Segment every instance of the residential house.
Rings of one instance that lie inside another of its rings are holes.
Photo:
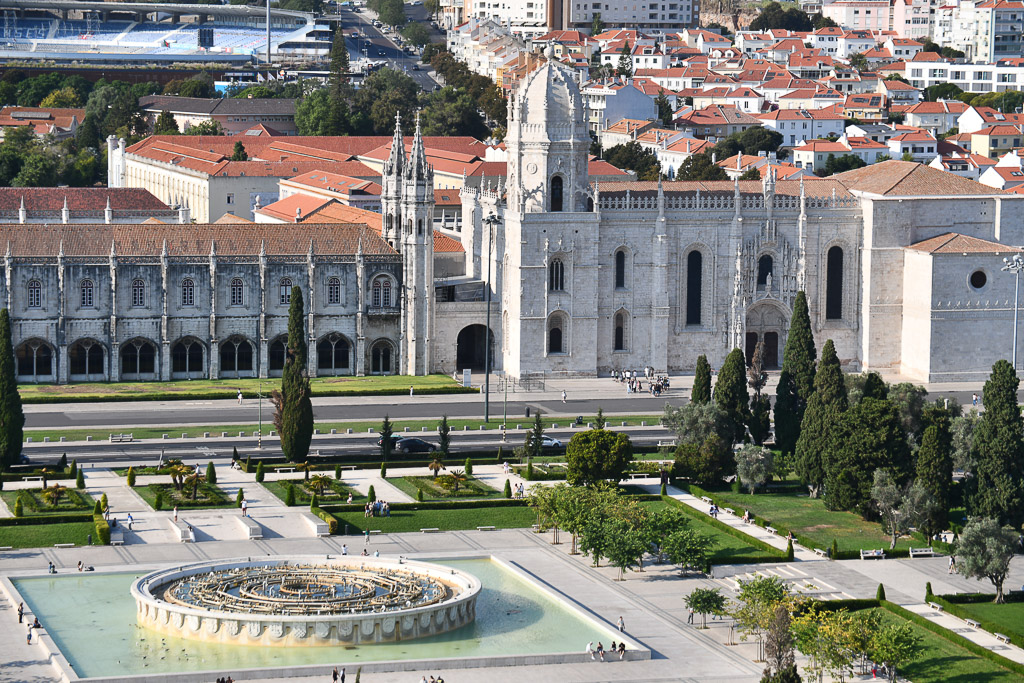
[[[2,139],[6,128],[11,127],[30,127],[37,137],[52,136],[56,141],[72,137],[77,133],[78,127],[85,118],[85,110],[74,108],[48,108],[11,106],[0,108],[0,139]]]
[[[827,138],[831,136],[839,137],[843,134],[844,126],[844,115],[822,109],[815,110],[795,109],[779,109],[774,111],[757,115],[763,126],[774,130],[783,136],[783,145],[791,147],[804,140]]]
[[[160,95],[140,97],[139,105],[151,130],[162,111],[167,111],[173,116],[181,132],[186,132],[193,126],[201,123],[217,122],[226,135],[237,135],[261,123],[285,135],[296,135],[295,108],[297,100],[272,98],[194,98]]]
[[[920,102],[912,106],[905,111],[905,124],[928,130],[935,134],[944,133],[956,127],[960,117],[968,109],[968,105],[958,100],[940,100],[936,102]]]

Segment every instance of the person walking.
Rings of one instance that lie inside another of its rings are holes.
[[[26,643],[31,646],[32,640],[32,628],[30,625],[28,628],[27,634],[27,638]]]
[[[688,609],[687,625],[688,624],[692,625],[693,623],[694,615],[694,611],[692,607]]]
[[[617,621],[617,627],[620,632],[624,632],[624,620],[622,616],[620,615]]]
[[[364,532],[364,545],[368,545],[370,540],[370,531],[368,527]]]
[[[243,517],[247,517],[247,500],[243,497],[241,504],[242,515]]]
[[[333,683],[337,683],[339,679],[339,672],[337,668],[338,667],[335,667],[332,672],[332,681]]]
[[[972,397],[972,405],[976,407],[978,404],[978,394],[973,392]]]
[[[174,522],[178,522],[178,507],[175,505],[173,509],[173,518]]]
[[[346,673],[345,669],[346,668],[342,667],[339,678],[339,683],[345,683]]]
[[[409,390],[409,395],[411,398],[414,394],[414,389],[413,385],[410,385]]]
[[[948,568],[948,574],[953,574],[956,570],[956,563],[954,555],[950,555],[949,559]]]
[[[567,395],[565,390],[562,390],[561,395],[561,400],[564,405],[566,402]]]
[[[18,615],[19,623],[23,623],[24,611],[24,603],[20,601],[18,608]]]
[[[129,531],[133,531],[133,525],[134,519],[130,512],[127,516],[128,522],[128,527]]]
[[[243,395],[241,389],[239,388],[237,392],[237,401],[238,405],[242,405]]]

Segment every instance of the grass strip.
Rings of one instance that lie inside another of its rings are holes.
[[[73,543],[77,545],[86,545],[90,534],[93,538],[93,544],[97,543],[96,527],[93,521],[84,521],[53,524],[37,524],[13,526],[0,526],[0,546],[9,546],[13,548],[36,548],[51,547],[56,544],[67,543]]]
[[[494,526],[498,528],[526,528],[537,522],[535,511],[525,506],[513,506],[482,508],[436,509],[398,509],[392,504],[391,517],[376,517],[366,518],[361,510],[331,511],[340,523],[339,533],[362,534],[365,529],[378,530],[387,533],[416,532],[423,528],[436,528],[442,531],[463,530],[474,529],[478,526]]]
[[[980,628],[991,633],[1000,633],[1006,635],[1014,645],[1024,648],[1024,602],[1009,602],[1002,604],[994,604],[995,594],[957,594],[955,595],[931,596],[930,600],[943,606],[946,612],[963,619],[971,619],[979,622]],[[985,598],[984,603],[974,598]]]
[[[474,478],[462,483],[458,492],[446,489],[441,486],[439,481],[444,475],[438,475],[436,480],[429,476],[412,476],[388,478],[386,480],[414,500],[418,500],[418,493],[422,490],[424,500],[477,499],[503,498],[503,492],[495,489]]]
[[[302,478],[262,482],[264,487],[284,504],[287,498],[287,490],[289,483],[294,490],[295,506],[310,505],[312,498],[312,493],[307,487],[307,483]],[[321,503],[325,505],[346,503],[349,492],[353,497],[353,504],[366,501],[366,497],[340,481],[333,480],[328,488],[319,496]]]
[[[9,509],[13,512],[18,498],[22,499],[23,517],[44,517],[79,512],[86,512],[91,513],[94,507],[94,500],[87,492],[68,488],[65,492],[57,507],[52,507],[42,496],[42,489],[28,489],[0,491],[0,496]]]
[[[667,504],[679,510],[692,519],[691,524],[696,523],[715,532],[716,542],[723,536],[741,540],[743,544],[744,552],[733,555],[725,553],[720,554],[717,549],[712,559],[713,563],[722,564],[728,559],[732,559],[734,564],[779,561],[783,562],[788,561],[786,551],[776,548],[733,527],[709,516],[676,499],[666,495],[661,498]],[[737,562],[734,557],[744,557],[744,562]],[[731,542],[727,547],[737,547]]]
[[[199,485],[196,501],[191,498],[191,487],[185,486],[182,491],[177,491],[171,483],[155,483],[143,486],[136,486],[133,490],[140,495],[146,503],[155,510],[161,509],[168,510],[176,506],[181,509],[232,508],[236,506],[235,501],[217,486],[206,483]],[[162,499],[162,505],[158,508],[155,502],[158,494]]]

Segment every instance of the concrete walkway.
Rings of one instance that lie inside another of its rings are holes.
[[[995,652],[1001,656],[1024,665],[1024,650],[1015,645],[1006,643],[996,638],[993,634],[978,628],[973,627],[963,620],[943,611],[937,611],[927,604],[907,604],[901,606],[908,610],[926,618],[930,621],[962,636],[970,641]]]

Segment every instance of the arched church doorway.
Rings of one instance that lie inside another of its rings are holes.
[[[457,338],[456,361],[456,370],[470,369],[474,371],[484,371],[486,363],[485,350],[485,340],[490,337],[491,369],[495,365],[493,332],[488,336],[485,325],[475,324],[466,327],[461,330]]]
[[[781,366],[780,347],[787,329],[789,314],[779,302],[762,301],[748,309],[746,324],[745,353],[747,364],[751,363],[758,342],[764,342],[764,369],[776,369]]]

